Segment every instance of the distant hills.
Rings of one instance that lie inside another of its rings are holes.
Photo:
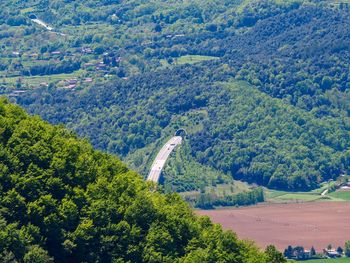
[[[197,170],[215,169],[209,177],[201,172],[193,175],[193,180],[183,179],[175,173],[176,169],[168,169],[165,178],[176,178],[176,186],[166,186],[177,191],[200,190],[202,183],[214,185],[229,181],[227,176],[276,189],[293,190],[309,190],[317,187],[321,182],[336,178],[349,171],[349,68],[349,6],[347,2],[313,1],[206,1],[186,3],[175,1],[154,1],[145,3],[134,1],[82,1],[49,3],[45,9],[45,1],[18,3],[18,12],[12,15],[5,0],[3,4],[4,22],[2,43],[4,47],[2,92],[11,96],[31,113],[38,114],[52,123],[63,123],[80,135],[89,139],[95,147],[118,155],[141,174],[146,175],[155,153],[164,141],[179,127],[185,127],[189,132],[186,149],[181,155],[204,168]],[[34,13],[66,36],[47,32],[28,21],[27,17]],[[9,59],[13,51],[18,52],[17,47],[21,47],[23,56]],[[24,22],[19,25],[11,25],[13,16]],[[170,162],[181,169],[185,164]],[[5,46],[10,41],[13,46]]]
[[[350,9],[348,1],[268,1],[227,0],[163,1],[114,0],[90,1],[43,0],[15,1],[4,0],[0,4],[0,94],[9,97],[0,101],[0,262],[220,262],[281,263],[286,261],[271,245],[262,253],[251,242],[238,240],[235,234],[225,231],[205,218],[196,217],[188,206],[176,192],[181,192],[184,198],[199,207],[210,208],[216,205],[252,204],[264,200],[262,186],[285,191],[305,191],[317,188],[323,182],[333,180],[350,171],[350,104],[349,39]],[[157,152],[165,141],[181,127],[189,134],[165,167],[162,185],[157,187],[143,181]]]
[[[174,62],[162,69],[148,71],[141,75],[136,75],[128,80],[117,80],[75,92],[50,89],[34,91],[19,98],[18,102],[28,108],[30,112],[35,113],[54,123],[65,123],[81,135],[89,138],[96,147],[126,157],[137,170],[146,172],[151,160],[139,154],[156,151],[155,144],[159,139],[166,138],[177,127],[186,127],[190,130],[189,143],[191,147],[191,158],[204,165],[210,166],[236,178],[278,189],[297,190],[307,190],[317,187],[320,182],[338,177],[349,170],[349,104],[347,82],[348,75],[347,58],[349,54],[347,34],[350,14],[345,7],[301,4],[292,4],[280,6],[270,2],[260,2],[245,9],[237,15],[243,24],[235,24],[212,32],[186,35],[183,39],[166,39],[155,43],[140,52],[161,58],[157,51],[179,47],[185,53],[214,56],[220,58],[199,63],[179,65]],[[253,16],[257,19],[253,22],[242,22]]]

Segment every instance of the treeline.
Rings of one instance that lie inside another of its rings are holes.
[[[271,247],[264,254],[250,243],[238,240],[232,232],[223,232],[220,226],[212,224],[209,219],[196,217],[190,209],[177,194],[163,195],[154,191],[152,185],[145,183],[136,173],[129,171],[116,157],[94,150],[86,141],[77,139],[72,133],[59,126],[52,126],[37,117],[30,117],[20,108],[3,99],[0,103],[0,171],[0,259],[9,262],[188,262],[251,262],[258,263],[285,262],[283,256]],[[270,261],[277,256],[280,260]]]
[[[264,194],[262,188],[259,187],[254,189],[240,193],[231,195],[226,195],[223,197],[219,197],[215,195],[208,193],[200,193],[199,197],[195,202],[195,207],[203,209],[211,209],[215,207],[224,206],[241,206],[254,205],[260,202],[264,202]]]
[[[21,74],[25,76],[49,75],[56,74],[68,74],[80,69],[81,65],[81,62],[76,60],[75,61],[69,60],[63,60],[62,62],[56,63],[51,62],[43,64],[35,64],[31,66],[28,68],[24,68],[21,70]]]

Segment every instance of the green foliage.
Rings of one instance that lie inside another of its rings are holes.
[[[53,259],[49,257],[48,253],[44,250],[38,246],[35,245],[28,248],[29,251],[26,253],[23,259],[23,262],[26,263],[48,263],[53,262]]]
[[[273,263],[284,262],[286,263],[287,261],[287,260],[283,255],[283,254],[276,249],[273,245],[270,245],[266,247],[265,252],[267,256],[268,260],[268,262]]]
[[[242,83],[221,84],[222,89],[216,98],[211,98],[212,113],[213,118],[207,124],[202,133],[195,134],[194,138],[190,140],[193,152],[201,162],[208,163],[215,167],[219,167],[225,172],[231,172],[236,179],[242,179],[280,189],[306,189],[315,188],[319,182],[326,179],[330,176],[339,177],[341,169],[347,169],[345,164],[341,165],[342,157],[348,147],[347,142],[343,139],[349,136],[346,123],[339,131],[334,131],[335,127],[340,127],[345,120],[339,120],[339,124],[334,124],[335,118],[326,118],[320,119],[314,118],[311,114],[285,104],[279,100],[275,100]],[[322,158],[332,155],[328,160]],[[320,168],[324,164],[324,169]]]
[[[348,257],[350,257],[350,241],[347,241],[345,244],[345,255]]]
[[[20,21],[20,26],[3,26],[0,30],[0,43],[3,49],[0,59],[0,69],[4,74],[2,90],[15,98],[32,113],[38,114],[53,123],[64,123],[81,136],[89,138],[95,147],[118,155],[130,161],[137,170],[146,174],[147,166],[143,165],[156,150],[151,147],[172,134],[176,128],[186,125],[192,128],[190,157],[204,166],[216,169],[218,173],[277,189],[306,191],[318,187],[321,182],[336,178],[349,171],[349,86],[349,29],[350,17],[347,5],[331,5],[324,1],[192,1],[188,2],[178,1],[68,1],[58,0],[51,2],[17,1],[17,12],[11,12],[12,3],[3,0],[1,10],[5,24],[10,17]],[[9,87],[26,88],[30,85],[37,87],[42,81],[55,82],[77,76],[77,84],[72,87],[64,81],[25,95],[9,92]],[[50,33],[30,21],[29,16],[34,14],[53,26],[58,33]],[[181,190],[198,188],[200,184],[189,181],[176,186]],[[192,112],[202,110],[208,114],[201,119],[190,116],[186,122],[181,120]],[[233,83],[232,79],[248,81],[253,87],[247,87],[245,83],[218,86],[218,82]],[[132,155],[142,149],[148,156]],[[85,77],[93,77],[93,84],[86,84]],[[70,87],[68,91],[58,90],[62,87]],[[26,18],[26,23],[21,23],[22,17]],[[22,79],[17,76],[29,75]]]
[[[37,113],[54,122],[63,119],[73,128],[83,135],[89,137],[94,145],[125,156],[156,141],[158,137],[167,137],[182,125],[199,128],[193,129],[188,139],[191,150],[190,154],[197,161],[204,165],[213,167],[238,179],[267,186],[273,188],[291,190],[307,190],[315,188],[322,182],[331,178],[336,178],[348,169],[347,152],[350,140],[350,136],[345,116],[316,118],[313,114],[262,93],[244,82],[231,81],[227,83],[214,83],[210,85],[193,86],[192,81],[185,80],[197,74],[195,67],[189,72],[185,68],[173,70],[174,74],[160,71],[157,75],[147,74],[140,79],[136,78],[126,83],[117,82],[116,86],[96,87],[83,94],[48,90],[20,99],[21,104],[28,105],[32,112]],[[206,115],[187,114],[205,108]],[[41,104],[41,97],[44,93],[48,103]],[[98,108],[86,105],[103,105]],[[174,87],[169,87],[167,83],[174,83]],[[55,100],[65,96],[65,100]],[[141,82],[143,89],[138,89]],[[187,115],[185,119],[179,117]],[[164,79],[171,78],[169,82]]]
[[[199,197],[195,202],[195,207],[206,209],[211,209],[216,206],[242,206],[253,205],[265,201],[263,191],[261,188],[256,188],[254,189],[245,191],[237,194],[225,195],[222,197],[208,193],[200,193]]]
[[[199,164],[191,155],[191,150],[188,141],[184,140],[180,147],[177,148],[175,153],[173,157],[168,161],[163,173],[164,175],[164,188],[166,192],[175,192],[198,191],[208,186],[215,186],[221,184],[228,183],[232,183],[232,178],[210,167]]]
[[[267,262],[265,255],[249,244],[238,240],[232,232],[223,232],[220,226],[212,224],[209,219],[196,217],[185,202],[176,194],[163,195],[158,192],[150,191],[154,186],[145,183],[137,174],[129,170],[115,157],[96,151],[86,141],[77,139],[72,133],[59,126],[52,126],[37,117],[30,117],[20,108],[3,99],[0,103],[0,155],[1,161],[0,184],[0,250],[2,258],[14,262],[26,262],[31,263],[54,262],[193,262],[197,260],[205,262]]]

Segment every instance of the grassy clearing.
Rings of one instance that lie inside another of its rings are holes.
[[[288,194],[281,195],[275,198],[275,199],[285,201],[314,201],[318,200],[322,198],[322,196],[317,194],[301,193],[286,193]]]
[[[333,192],[328,195],[332,197],[332,198],[341,199],[346,201],[350,201],[350,191],[335,191],[337,192]],[[350,263],[350,258],[349,261]]]
[[[192,55],[187,55],[174,59],[174,60],[172,64],[175,65],[191,64],[200,63],[200,62],[214,60],[219,59],[219,57],[211,56]],[[171,66],[167,61],[167,60],[162,59],[160,62],[163,66],[164,67]]]
[[[201,62],[205,61],[214,60],[218,59],[218,57],[210,56],[190,55],[186,55],[186,56],[179,57],[177,60],[177,64],[181,65],[182,64],[192,64]]]
[[[21,81],[23,87],[29,86],[27,87],[33,88],[38,87],[40,84],[44,82],[49,83],[54,83],[62,80],[81,77],[82,75],[86,73],[84,70],[80,70],[69,74],[58,74],[54,75],[36,76],[15,77],[3,78],[0,79],[1,83],[5,85],[11,85],[9,86],[15,85],[20,79],[20,83]]]
[[[334,186],[336,183],[336,181],[330,181],[332,182],[327,183],[329,182],[323,182],[320,186],[320,188],[315,189],[310,192],[315,193],[321,194],[322,192],[330,187]]]
[[[223,197],[227,195],[235,194],[250,190],[250,188],[248,184],[240,181],[235,181],[235,180],[230,184],[219,184],[215,186],[210,186],[206,187],[206,192],[215,194],[220,197]]]
[[[273,190],[265,188],[265,197],[268,202],[278,203],[283,202],[308,202],[322,200],[326,199],[332,201],[336,201],[332,199],[328,197],[323,197],[319,194],[322,192],[319,188],[314,191],[310,192],[293,192],[281,191]]]
[[[336,180],[329,182],[325,182],[320,185],[320,187],[309,192],[291,192],[274,190],[265,188],[265,197],[267,201],[275,203],[284,202],[300,202],[305,201],[303,202],[322,201],[350,201],[350,192],[345,192],[339,191],[330,193],[325,196],[321,196],[321,193],[325,190],[337,184]]]
[[[350,258],[340,258],[338,259],[317,259],[313,260],[297,261],[297,262],[314,263],[348,263],[350,262]]]
[[[284,191],[273,190],[265,188],[265,191],[264,191],[266,199],[273,199],[286,194],[289,193]]]
[[[21,12],[19,13],[24,14],[34,12],[35,8],[34,10],[34,7],[27,7],[29,8],[25,8],[19,11]]]

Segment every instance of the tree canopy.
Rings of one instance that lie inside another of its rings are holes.
[[[197,162],[210,167],[235,178],[277,189],[292,190],[308,190],[318,187],[321,182],[336,178],[349,172],[349,62],[349,33],[350,13],[344,6],[333,6],[323,1],[311,4],[306,1],[288,1],[281,5],[273,1],[254,1],[245,6],[241,1],[230,4],[226,0],[211,10],[207,2],[201,6],[194,4],[185,5],[180,13],[172,14],[168,20],[165,13],[157,13],[157,8],[170,10],[179,3],[166,1],[153,9],[149,6],[118,2],[116,6],[125,8],[117,13],[125,20],[123,25],[142,25],[134,21],[152,19],[152,33],[155,24],[164,19],[161,35],[145,41],[131,39],[117,48],[107,49],[107,45],[99,43],[110,53],[103,58],[104,65],[111,65],[119,51],[131,59],[135,75],[115,67],[114,77],[81,89],[65,90],[52,86],[31,90],[17,98],[17,102],[32,113],[41,115],[44,119],[56,124],[63,123],[80,135],[88,138],[96,148],[116,154],[145,176],[154,154],[163,140],[172,135],[178,128],[185,127],[189,132],[190,150],[186,153]],[[201,174],[193,176],[195,183],[182,180],[175,189],[199,190]],[[142,74],[135,69],[140,61],[146,61],[150,67],[143,67]],[[205,22],[197,24],[190,19],[205,18]],[[107,6],[94,4],[91,8],[98,10]],[[85,9],[85,5],[79,2],[76,9]],[[125,15],[137,12],[140,16],[132,17]],[[219,15],[226,7],[232,11]],[[177,27],[178,23],[183,25],[184,31]],[[146,14],[154,14],[153,19]],[[172,18],[178,16],[187,19]],[[51,5],[53,10],[58,6]]]
[[[261,252],[252,244],[238,240],[234,233],[222,231],[221,227],[210,222],[208,218],[198,218],[183,200],[176,194],[164,195],[154,190],[153,186],[144,182],[141,177],[129,169],[115,157],[95,150],[84,140],[79,139],[61,126],[53,126],[43,121],[38,117],[32,117],[19,107],[1,98],[0,106],[0,251],[2,260],[14,262],[171,262],[268,262],[268,256]]]

